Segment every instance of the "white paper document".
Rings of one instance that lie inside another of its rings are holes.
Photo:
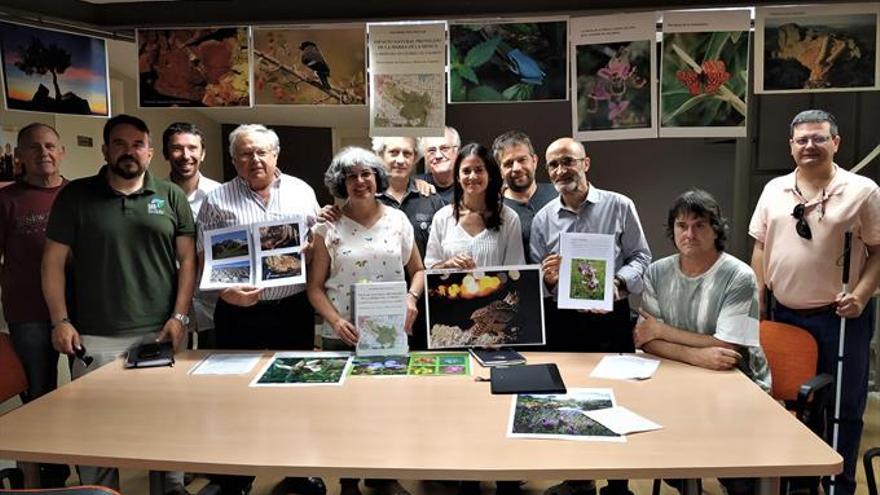
[[[406,300],[407,290],[406,281],[397,282],[380,282],[353,284],[352,289],[354,320],[359,336],[356,351],[357,356],[387,355],[391,356],[404,355],[408,353],[408,340],[404,329],[407,310]]]
[[[615,406],[610,408],[595,410],[589,410],[581,411],[584,415],[619,435],[625,435],[638,432],[657,430],[663,427],[633,412],[622,406]]]
[[[190,374],[197,375],[237,375],[249,373],[262,357],[262,353],[216,353],[210,355],[198,363],[191,369]]]
[[[614,251],[615,236],[604,234],[570,233],[561,233],[560,238],[560,255],[562,259],[559,273],[558,292],[558,308],[563,309],[594,309],[608,311],[613,311],[614,295],[613,279],[615,274]]]
[[[637,356],[627,355],[620,355],[618,356],[607,356],[603,357],[590,374],[591,377],[596,378],[627,380],[641,380],[651,378],[659,367],[660,361],[655,359],[642,358]]]

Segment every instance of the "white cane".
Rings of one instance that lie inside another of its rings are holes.
[[[841,316],[840,321],[838,354],[837,359],[837,366],[835,390],[835,400],[832,443],[832,447],[836,452],[838,449],[838,444],[842,382],[846,318]],[[842,279],[842,293],[848,292],[848,284],[850,269],[850,259],[852,240],[852,231],[845,232],[844,245]],[[835,495],[836,489],[836,475],[832,475],[830,485],[830,495]]]

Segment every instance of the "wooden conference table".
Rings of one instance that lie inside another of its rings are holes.
[[[176,367],[124,371],[119,360],[0,418],[0,458],[157,470],[282,476],[295,475],[412,479],[531,480],[575,479],[753,477],[766,478],[761,491],[768,492],[780,476],[837,474],[841,469],[842,458],[739,372],[714,372],[664,360],[653,379],[635,382],[589,378],[589,373],[603,355],[527,353],[529,363],[557,362],[568,388],[589,387],[612,388],[618,403],[664,426],[663,430],[629,435],[625,444],[506,438],[512,396],[490,395],[489,384],[473,380],[489,374],[472,360],[473,376],[409,377],[348,377],[342,387],[254,388],[247,386],[271,352],[246,376],[194,376],[186,373],[207,353],[199,350],[179,354]]]

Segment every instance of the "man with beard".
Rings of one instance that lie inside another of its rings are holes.
[[[186,195],[194,217],[197,217],[202,204],[209,193],[221,184],[205,176],[200,172],[200,168],[205,159],[204,136],[201,130],[194,124],[176,121],[166,128],[162,135],[163,155],[170,165],[170,180],[181,188]],[[193,301],[193,310],[198,347],[211,349],[213,341],[213,314],[217,299],[216,291],[203,293],[196,289]]]
[[[493,144],[493,153],[500,166],[502,174],[506,187],[504,191],[504,202],[516,212],[520,220],[522,231],[523,247],[527,263],[533,263],[530,252],[529,243],[532,220],[537,211],[557,196],[555,189],[550,183],[540,183],[535,181],[535,175],[538,159],[528,135],[520,131],[512,130],[497,136]]]
[[[71,375],[75,379],[111,361],[131,347],[148,341],[171,341],[175,349],[185,342],[187,317],[195,281],[194,221],[186,196],[175,184],[154,178],[147,169],[153,154],[148,128],[142,120],[128,115],[119,115],[108,120],[104,127],[102,151],[107,164],[94,176],[76,180],[67,185],[58,196],[50,215],[42,264],[42,288],[49,309],[53,344],[59,352],[70,355],[84,348],[95,360],[88,367],[79,359],[73,363]],[[80,482],[119,489],[118,469],[79,466]],[[65,298],[65,265],[69,259],[73,279],[73,302],[69,307]]]
[[[424,158],[426,173],[418,175],[418,179],[423,180],[435,187],[437,192],[446,204],[451,204],[453,200],[454,173],[453,169],[461,144],[459,133],[453,127],[445,127],[444,137],[424,137],[419,139],[418,146]]]
[[[546,164],[549,175],[559,196],[544,206],[534,217],[531,228],[530,246],[532,259],[542,263],[544,283],[553,300],[544,304],[547,334],[547,350],[567,352],[635,352],[632,331],[635,324],[626,295],[641,293],[643,286],[642,278],[651,260],[651,254],[632,200],[621,194],[597,188],[586,179],[591,163],[582,144],[570,138],[560,138],[550,144],[546,152]],[[559,252],[561,233],[592,233],[613,235],[615,240],[614,279],[614,310],[609,312],[557,309],[556,299],[561,259]],[[567,481],[549,488],[546,493],[550,495],[590,495],[596,493],[595,484],[592,480]],[[629,494],[626,480],[617,480],[602,489],[602,495]]]

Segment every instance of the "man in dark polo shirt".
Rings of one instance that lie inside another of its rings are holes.
[[[94,176],[73,181],[59,193],[50,215],[42,267],[42,283],[51,321],[53,346],[61,353],[71,354],[84,346],[95,361],[86,368],[80,360],[75,361],[72,372],[73,379],[112,361],[131,346],[150,340],[170,341],[177,347],[183,344],[195,279],[195,226],[187,199],[181,189],[172,183],[154,178],[147,170],[153,154],[148,129],[143,120],[127,115],[119,115],[108,120],[104,127],[102,151],[107,164]],[[81,482],[119,489],[118,469],[79,466]],[[69,258],[73,277],[73,302],[69,307],[65,297],[65,264]]]
[[[537,212],[546,204],[557,197],[557,192],[551,183],[540,183],[535,180],[535,175],[538,163],[538,158],[529,137],[521,131],[511,130],[500,135],[493,141],[493,153],[500,166],[505,185],[504,196],[504,203],[515,211],[520,219],[525,257],[527,263],[535,263],[541,260],[531,260],[529,243],[532,219]]]

